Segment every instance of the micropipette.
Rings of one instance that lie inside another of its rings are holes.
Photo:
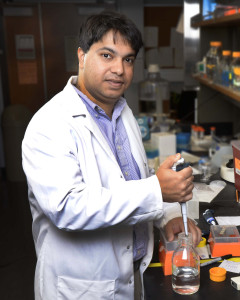
[[[187,218],[187,209],[185,201],[184,203],[179,203],[181,204],[181,208],[183,220],[184,225],[185,235],[188,236]],[[185,163],[184,162],[184,158],[180,158],[177,162],[173,164],[172,169],[174,171],[176,171],[177,167],[177,165]]]

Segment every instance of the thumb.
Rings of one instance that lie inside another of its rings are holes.
[[[168,242],[169,242],[173,241],[175,236],[174,235],[173,231],[169,230],[167,230],[166,232],[165,230],[166,237]]]
[[[173,164],[178,161],[181,157],[180,153],[177,153],[177,154],[169,156],[161,165],[161,167],[165,168],[167,169],[172,168]]]

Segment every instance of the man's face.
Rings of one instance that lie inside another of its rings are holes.
[[[101,41],[94,43],[86,54],[80,49],[78,50],[79,66],[79,73],[78,84],[82,92],[83,92],[94,102],[104,108],[104,106],[113,106],[119,98],[129,86],[132,80],[133,74],[133,68],[135,57],[135,52],[129,44],[118,33],[115,37],[115,42],[114,44],[113,33],[114,32],[110,31],[104,35]]]

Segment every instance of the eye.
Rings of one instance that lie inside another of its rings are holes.
[[[112,56],[108,53],[103,53],[102,56],[107,59],[110,59],[111,57]]]
[[[134,62],[134,58],[131,58],[129,57],[125,59],[126,62],[130,64],[133,64]]]

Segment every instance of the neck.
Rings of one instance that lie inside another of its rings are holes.
[[[79,90],[89,98],[92,102],[96,104],[103,109],[110,119],[112,116],[114,105],[112,105],[106,104],[100,101],[99,101],[92,96],[91,95],[87,90],[84,85],[84,84],[77,82],[77,84],[75,85],[77,88]]]

